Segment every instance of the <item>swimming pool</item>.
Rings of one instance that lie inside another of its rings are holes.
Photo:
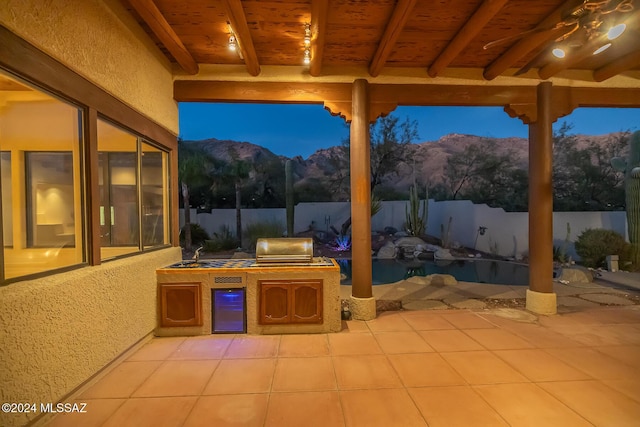
[[[501,261],[481,259],[457,260],[445,263],[430,261],[414,260],[372,259],[372,279],[373,285],[392,283],[414,276],[425,276],[431,274],[450,274],[459,281],[524,286],[528,286],[528,274],[529,270],[527,265]],[[340,282],[344,285],[351,285],[351,259],[338,259],[342,274],[347,277]]]

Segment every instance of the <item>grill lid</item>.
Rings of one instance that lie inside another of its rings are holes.
[[[309,263],[313,262],[313,242],[312,238],[258,238],[256,245],[256,264],[275,263]]]

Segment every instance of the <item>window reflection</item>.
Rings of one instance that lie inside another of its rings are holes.
[[[161,246],[169,243],[168,219],[168,154],[138,137],[104,120],[98,120],[98,144],[100,207],[100,228],[101,258],[104,260],[140,251],[145,248]]]
[[[2,255],[3,279],[10,279],[81,264],[85,258],[83,241],[81,161],[82,129],[82,110],[12,77],[0,72],[0,146],[2,237],[3,244]]]
[[[5,151],[0,153],[0,185],[2,216],[2,221],[3,243],[4,247],[13,247],[13,217],[10,213],[13,211],[12,204],[11,168],[11,153]]]
[[[168,219],[167,203],[168,199],[167,188],[167,153],[164,152],[146,143],[142,143],[142,148],[141,169],[142,191],[142,207],[143,205],[142,218],[143,224],[142,231],[144,247],[150,247],[162,245],[168,243]]]
[[[75,228],[73,174],[73,154],[69,152],[25,152],[27,188],[28,196],[26,200],[27,212],[27,247],[75,247]]]
[[[104,121],[98,120],[98,130],[100,209],[100,231],[101,253],[102,260],[129,253],[140,251],[140,242],[138,198],[137,137]]]

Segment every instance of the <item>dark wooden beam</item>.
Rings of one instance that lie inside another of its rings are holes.
[[[411,16],[416,0],[399,0],[395,7],[391,17],[386,27],[369,67],[369,74],[374,77],[379,75],[392,51],[395,44],[407,21]]]
[[[541,79],[545,80],[550,78],[562,71],[568,69],[593,55],[593,52],[603,44],[602,37],[598,37],[598,38],[589,42],[577,49],[569,51],[564,58],[559,59],[554,57],[552,61],[548,63],[538,70],[538,74]]]
[[[496,59],[489,66],[485,68],[483,75],[485,79],[490,80],[495,78],[511,67],[519,60],[540,46],[562,35],[569,28],[563,27],[549,31],[553,27],[562,20],[563,15],[567,10],[571,10],[576,6],[584,2],[582,0],[573,0],[562,5],[555,10],[533,29],[530,35],[522,39]]]
[[[512,103],[528,103],[535,102],[536,90],[534,86],[475,86],[416,84],[371,84],[370,89],[370,101],[380,103],[393,101],[400,105],[427,106],[502,106]]]
[[[312,34],[311,51],[311,62],[309,70],[310,75],[315,76],[319,76],[321,73],[322,66],[328,16],[329,0],[312,0],[311,29]]]
[[[351,83],[295,83],[273,82],[238,82],[179,80],[174,83],[174,99],[179,102],[210,102],[273,103],[301,103],[335,105],[335,113],[344,109],[351,101]],[[536,104],[536,86],[443,85],[423,84],[369,84],[371,109],[381,105],[380,111],[384,110],[391,111],[392,105],[417,106],[499,106]],[[581,88],[561,86],[553,86],[555,100],[569,99],[574,106],[591,107],[640,107],[640,88]]]
[[[182,80],[174,82],[174,99],[179,102],[230,102],[257,103],[261,102],[272,103],[312,103],[322,104],[326,101],[341,102],[351,102],[351,83],[296,83],[274,82],[238,82]]]
[[[601,82],[605,80],[628,70],[640,67],[640,50],[638,50],[609,63],[602,67],[594,71],[593,75],[594,81]]]
[[[561,97],[569,99],[578,107],[605,107],[640,108],[640,88],[613,88],[597,87],[591,88],[569,87],[560,87],[554,86],[554,91],[559,91],[558,95],[554,95],[554,99],[562,99]]]
[[[180,66],[188,73],[194,75],[199,72],[199,67],[195,60],[152,0],[127,0],[132,7],[136,11],[171,54]]]
[[[247,22],[242,4],[240,0],[222,0],[226,9],[226,15],[234,33],[248,72],[251,76],[256,76],[260,74],[260,65]]]
[[[455,58],[498,12],[508,0],[485,0],[472,16],[466,22],[456,35],[434,61],[428,69],[428,73],[431,77],[435,77],[455,59]]]

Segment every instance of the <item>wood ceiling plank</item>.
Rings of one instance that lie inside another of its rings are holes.
[[[223,0],[226,9],[227,17],[236,37],[238,46],[244,59],[247,70],[251,76],[256,76],[260,74],[260,66],[257,55],[244,12],[243,6],[240,0]]]
[[[428,69],[428,73],[431,77],[435,77],[446,67],[451,63],[454,59],[467,45],[502,8],[508,0],[485,0],[473,15],[469,18],[461,29]]]
[[[417,0],[399,0],[387,25],[384,33],[372,60],[369,69],[370,76],[378,76],[384,66],[392,51],[399,36],[403,29],[405,24],[410,17]]]
[[[131,6],[147,24],[151,30],[166,48],[181,67],[189,74],[197,74],[199,70],[198,65],[195,60],[152,0],[127,0]]]
[[[534,69],[547,64],[549,60],[537,55],[557,34],[540,32],[516,42],[511,41],[489,50],[481,49],[488,42],[535,28],[547,23],[555,24],[572,4],[580,4],[583,0],[435,0],[429,1],[397,0],[190,0],[130,0],[139,3],[155,5],[197,66],[204,64],[235,65],[245,63],[248,75],[258,75],[261,65],[300,67],[303,57],[304,22],[313,23],[309,75],[318,76],[345,66],[368,70],[373,75],[396,74],[395,68],[417,68],[421,76],[430,70],[448,77],[456,75],[455,69],[465,69],[475,78],[494,79],[508,70],[532,63]],[[592,56],[570,66],[570,70],[592,71],[602,78],[606,72],[624,72],[626,65],[611,65],[634,52],[633,40],[630,47],[620,43],[597,57]],[[473,27],[469,19],[478,19],[477,11],[491,2],[506,1],[505,5],[467,43],[452,50],[456,43],[460,43],[461,29]],[[246,23],[248,37],[242,35],[240,28],[236,30],[243,58],[228,50],[229,4],[238,6],[244,17],[235,20],[236,27]],[[175,62],[174,55],[134,8],[127,6],[128,10],[170,61]],[[402,26],[393,26],[390,19],[405,2],[415,3]],[[255,55],[243,52],[248,39],[251,43]],[[315,16],[320,16],[323,23],[323,30],[316,30]],[[640,69],[627,57],[621,64],[629,63],[630,71]],[[555,20],[549,19],[552,10],[557,14]],[[444,66],[435,61],[449,62]],[[397,36],[389,29],[396,28]],[[635,1],[636,9],[640,9],[640,5]],[[447,60],[445,53],[453,56]]]
[[[327,0],[312,0],[311,27],[312,38],[311,43],[311,63],[309,69],[310,76],[318,76],[321,74],[324,55],[324,50],[326,39],[326,35],[328,19],[329,1]]]
[[[602,67],[594,71],[593,77],[596,82],[601,82],[610,78],[616,75],[632,69],[640,67],[640,50],[637,50],[609,63]]]
[[[485,79],[490,80],[494,79],[516,63],[519,60],[540,46],[558,37],[564,29],[550,32],[552,33],[542,31],[523,38],[509,49],[503,53],[484,70],[483,75]],[[539,24],[535,28],[540,30],[551,27],[561,20],[566,10],[571,9],[582,2],[582,0],[573,0],[558,7]]]

